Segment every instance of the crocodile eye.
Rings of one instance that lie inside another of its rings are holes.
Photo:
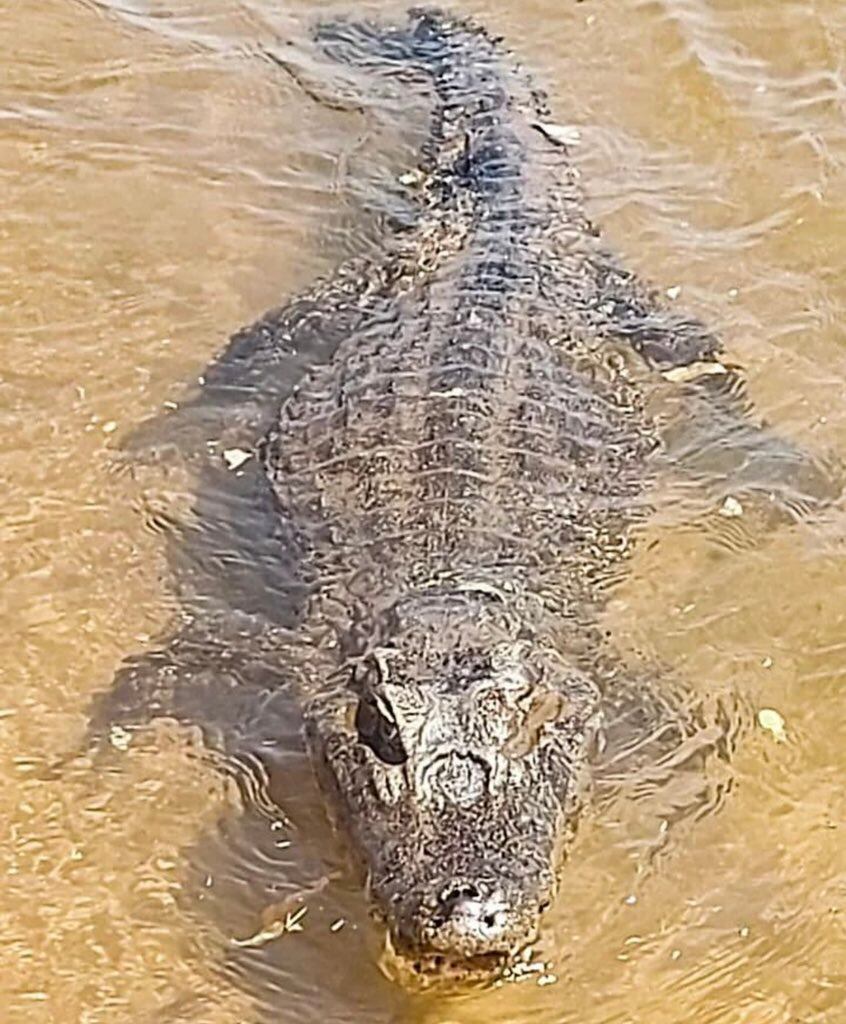
[[[368,747],[386,764],[395,765],[404,764],[407,760],[407,754],[403,745],[396,722],[370,693],[360,697],[355,719],[355,725],[361,742]]]

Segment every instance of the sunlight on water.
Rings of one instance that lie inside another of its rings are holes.
[[[842,505],[768,533],[707,512],[709,502],[689,489],[647,535],[608,612],[624,650],[672,668],[697,694],[745,723],[730,761],[711,765],[707,779],[670,769],[662,779],[609,774],[604,797],[584,822],[543,937],[513,982],[453,998],[403,992],[379,972],[382,938],[324,817],[291,716],[275,773],[244,794],[204,757],[201,736],[165,723],[97,765],[82,754],[89,705],[126,657],[152,648],[179,610],[168,584],[165,544],[174,511],[189,508],[193,478],[173,465],[143,466],[119,453],[119,439],[183,392],[233,331],[378,236],[380,216],[397,213],[389,188],[412,164],[427,105],[396,83],[328,76],[308,41],[315,13],[344,6],[289,0],[49,0],[0,6],[0,427],[2,647],[0,651],[0,872],[0,1018],[7,1024],[244,1024],[248,1021],[576,1022],[587,1024],[835,1024],[846,1020],[845,676],[846,528]],[[838,0],[624,0],[472,2],[463,7],[505,37],[549,94],[557,122],[579,130],[574,153],[596,219],[628,264],[721,334],[762,415],[823,459],[842,462],[846,447],[846,7]],[[361,7],[388,18],[403,5],[369,1]],[[678,809],[695,802],[702,813],[674,824]],[[283,53],[293,75],[265,56]]]

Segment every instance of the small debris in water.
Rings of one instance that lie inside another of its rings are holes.
[[[233,939],[231,943],[242,948],[258,948],[286,934],[303,931],[302,920],[308,909],[305,905],[294,911],[284,911],[284,916],[274,917],[279,905],[268,908],[262,916],[264,927],[251,936],[243,939]]]
[[[524,960],[518,960],[504,969],[503,977],[516,982],[523,981],[532,977],[542,976],[550,973],[551,963],[538,960],[538,961],[527,962]]]
[[[727,518],[737,518],[742,516],[744,512],[743,507],[739,500],[731,496],[727,496],[724,501],[718,513]]]
[[[537,980],[538,987],[543,987],[557,983],[558,977],[552,973],[547,973],[540,976]]]
[[[744,926],[739,929],[739,934],[741,938],[745,938],[749,936],[750,930],[747,926]]]
[[[670,956],[671,960],[676,961],[681,957],[681,950],[677,949],[672,949]]]
[[[307,911],[307,907],[304,906],[292,914],[286,915],[285,928],[286,932],[301,931],[304,929],[300,923]]]
[[[761,659],[761,666],[766,669],[772,668],[773,664],[773,660],[770,656],[766,656]]]
[[[676,285],[667,289],[666,292],[667,297],[672,300],[676,300],[680,296],[681,292],[681,286]]]
[[[632,906],[637,903],[637,898],[634,894],[630,894],[624,898],[623,902],[627,905]]]
[[[415,187],[420,185],[424,178],[424,174],[418,169],[405,172],[399,175],[398,179],[401,185],[408,187]]]
[[[222,454],[228,469],[232,471],[236,470],[251,458],[251,452],[239,448],[225,449]]]
[[[162,403],[164,408],[171,410],[175,410],[178,409],[178,403],[170,400],[167,400]]]
[[[571,125],[557,125],[553,123],[545,122],[534,122],[533,127],[539,131],[551,141],[559,145],[566,146],[576,146],[580,144],[581,140],[581,131],[577,126]]]
[[[117,422],[112,420],[105,422],[102,428],[103,433],[109,434],[114,432],[117,428]]]
[[[109,737],[110,743],[118,750],[125,751],[129,748],[132,738],[132,734],[120,725],[115,725],[110,728]]]
[[[330,925],[330,932],[336,933],[342,929],[346,923],[345,918],[339,918]]]
[[[778,711],[772,708],[763,708],[758,711],[757,719],[759,726],[766,731],[770,732],[776,741],[783,742],[787,740],[786,724],[784,719]]]
[[[674,367],[661,371],[662,375],[665,379],[675,383],[684,383],[703,376],[718,375],[724,375],[728,373],[727,367],[722,363],[715,361],[705,360]]]
[[[308,909],[303,901],[308,897],[321,892],[329,882],[329,876],[322,876],[303,889],[290,895],[284,899],[265,908],[260,917],[261,927],[256,933],[243,939],[232,939],[232,944],[245,948],[258,948],[286,934],[303,931],[302,920]]]

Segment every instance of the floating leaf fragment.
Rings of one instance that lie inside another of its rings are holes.
[[[425,175],[420,169],[416,169],[400,174],[398,179],[401,185],[410,188],[419,186],[423,182]]]
[[[674,383],[685,383],[703,376],[718,375],[724,375],[728,373],[728,368],[720,362],[707,360],[709,361],[697,361],[663,370],[662,375],[665,379]]]
[[[261,927],[256,933],[243,939],[232,939],[233,944],[243,948],[255,948],[260,947],[286,934],[303,931],[302,920],[308,909],[303,900],[322,891],[329,884],[329,876],[322,876],[303,889],[290,895],[279,902],[274,903],[264,909],[261,915]]]
[[[110,730],[109,735],[109,741],[117,750],[125,751],[129,748],[132,738],[132,734],[120,725],[113,725]]]
[[[732,496],[727,496],[719,510],[719,514],[726,518],[738,518],[742,516],[744,512],[743,506],[740,501]]]
[[[303,906],[298,910],[287,915],[285,921],[285,932],[303,931],[301,922],[307,911],[307,907]]]
[[[302,920],[309,908],[302,906],[294,911],[285,911],[284,916],[268,919],[276,908],[271,906],[262,916],[266,923],[259,931],[243,939],[233,939],[231,943],[242,948],[259,948],[286,934],[303,931]]]
[[[534,122],[533,127],[539,131],[551,141],[559,145],[566,146],[575,146],[580,144],[581,140],[581,131],[577,126],[571,125],[558,125],[548,122]]]
[[[758,711],[757,720],[760,727],[771,734],[777,742],[783,742],[787,740],[786,724],[784,719],[778,711],[772,708],[763,708]]]
[[[228,469],[233,471],[238,469],[247,461],[251,458],[251,452],[238,448],[225,449],[222,454]]]

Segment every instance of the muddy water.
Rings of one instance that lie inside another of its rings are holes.
[[[614,597],[610,615],[625,647],[672,664],[702,693],[738,693],[749,710],[776,709],[785,731],[751,730],[717,778],[700,820],[666,828],[677,792],[627,784],[584,824],[542,945],[520,981],[458,999],[404,995],[377,968],[379,939],[338,851],[324,835],[295,742],[275,814],[243,817],[241,795],[206,763],[196,735],[162,726],[103,768],[78,755],[88,704],[127,655],[149,649],[175,613],[156,508],[183,505],[190,485],[181,475],[130,472],[118,455],[119,438],[166,403],[175,401],[231,332],[348,253],[372,244],[384,188],[408,166],[423,113],[399,88],[329,80],[308,47],[308,25],[322,3],[208,0],[7,3],[0,3],[0,458],[0,606],[3,626],[0,655],[0,1019],[9,1024],[297,1021],[542,1021],[551,1024],[838,1024],[846,1020],[846,697],[846,521],[842,505],[765,537],[734,539],[706,516],[657,532]],[[756,406],[779,430],[824,457],[846,458],[846,10],[840,0],[626,0],[489,2],[467,6],[511,41],[550,93],[558,120],[581,130],[574,156],[583,171],[594,215],[630,264],[723,334],[732,359],[745,365]],[[262,48],[286,52],[309,92],[262,56]],[[291,914],[288,933],[238,946],[261,931]],[[332,106],[308,92],[342,98]]]

